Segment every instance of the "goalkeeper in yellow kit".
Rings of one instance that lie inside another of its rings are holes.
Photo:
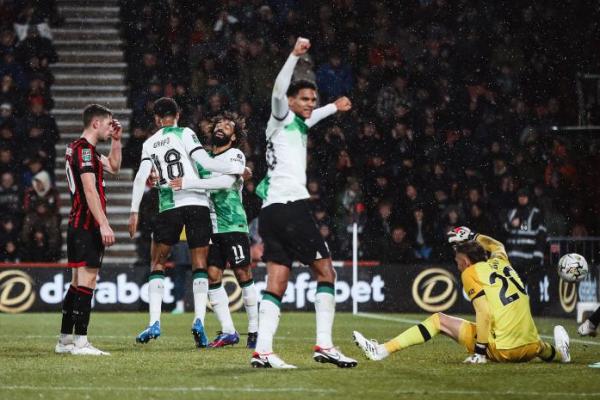
[[[421,344],[440,333],[450,337],[466,348],[471,355],[463,362],[474,364],[485,363],[489,360],[499,362],[526,362],[538,357],[545,361],[553,361],[570,362],[569,337],[562,325],[554,328],[554,346],[541,340],[531,315],[528,295],[519,277],[510,265],[503,244],[488,236],[474,234],[467,227],[459,227],[448,233],[450,243],[454,245],[456,263],[460,272],[464,290],[474,307],[476,316],[476,323],[439,313],[435,313],[421,323],[408,329],[395,338],[383,344],[367,339],[357,331],[353,332],[354,340],[369,359],[381,360],[393,353],[414,345]]]

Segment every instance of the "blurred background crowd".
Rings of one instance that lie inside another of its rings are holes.
[[[61,244],[59,195],[54,185],[54,175],[56,156],[55,145],[59,138],[59,130],[51,111],[53,107],[51,89],[54,79],[50,65],[58,61],[57,53],[53,45],[50,25],[61,24],[54,1],[34,1],[8,0],[0,2],[0,261],[27,261],[31,262],[56,261],[60,258]]]
[[[465,224],[508,241],[521,230],[534,237],[528,255],[539,259],[547,236],[598,234],[597,201],[597,172],[584,166],[598,163],[596,147],[578,148],[552,134],[552,127],[574,124],[577,119],[574,74],[597,65],[597,55],[589,51],[598,45],[597,10],[577,16],[573,4],[551,5],[541,2],[518,3],[503,1],[480,5],[471,1],[369,1],[337,0],[318,3],[295,1],[223,1],[198,4],[192,1],[149,2],[140,0],[125,0],[122,8],[133,113],[125,162],[134,169],[139,162],[142,141],[154,132],[151,102],[164,95],[175,97],[182,109],[182,123],[207,139],[208,118],[224,110],[234,110],[246,117],[250,131],[243,149],[256,178],[245,185],[244,198],[250,221],[259,213],[260,203],[253,190],[264,174],[264,131],[269,115],[272,84],[298,34],[312,40],[310,55],[299,60],[294,79],[309,79],[318,83],[321,105],[343,95],[350,97],[354,106],[351,113],[337,116],[313,128],[309,137],[308,186],[316,220],[336,259],[351,258],[351,224],[358,221],[361,258],[393,262],[448,261],[449,251],[444,236],[450,227]],[[253,241],[261,243],[254,230]]]

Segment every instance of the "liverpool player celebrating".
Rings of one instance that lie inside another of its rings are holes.
[[[100,105],[92,104],[84,108],[83,117],[84,130],[82,136],[67,146],[65,167],[68,184],[72,199],[72,207],[69,218],[67,237],[67,247],[68,263],[72,270],[72,281],[63,303],[61,332],[59,340],[55,348],[55,353],[69,353],[79,355],[106,355],[110,354],[92,346],[87,339],[87,333],[90,316],[92,298],[105,247],[115,244],[115,236],[109,224],[106,214],[106,200],[103,175],[104,171],[115,175],[119,172],[121,163],[121,140],[122,128],[118,121],[114,119],[110,110]],[[97,141],[105,141],[112,137],[111,149],[107,158],[96,151]]]
[[[137,343],[147,343],[161,335],[160,322],[161,308],[164,292],[165,265],[172,246],[179,242],[181,230],[185,227],[188,246],[190,250],[192,262],[192,279],[195,315],[192,325],[192,332],[197,347],[205,347],[209,344],[204,329],[204,320],[209,289],[207,266],[207,258],[211,233],[211,224],[208,195],[205,190],[186,189],[175,191],[167,185],[171,180],[198,175],[199,166],[206,170],[227,174],[243,175],[246,169],[243,160],[236,157],[224,159],[211,158],[202,146],[195,133],[190,129],[177,126],[180,114],[178,104],[172,98],[160,98],[154,104],[155,123],[160,129],[144,142],[140,166],[134,181],[129,229],[132,239],[137,229],[138,212],[146,181],[154,167],[158,175],[159,193],[159,213],[154,224],[151,260],[151,273],[149,277],[149,325],[136,338]]]
[[[208,256],[208,266],[209,286],[208,299],[221,325],[221,331],[213,342],[208,345],[210,349],[236,344],[240,341],[230,313],[228,296],[222,284],[223,271],[228,264],[233,271],[242,291],[243,302],[248,316],[248,348],[255,348],[258,323],[258,301],[250,266],[250,248],[247,219],[242,202],[242,193],[243,179],[238,175],[225,175],[201,169],[200,174],[201,179],[191,174],[185,177],[172,180],[169,185],[176,190],[185,189],[200,189],[209,190],[209,201],[213,231]],[[239,148],[246,134],[245,120],[234,113],[226,112],[213,118],[212,148],[209,154],[216,160],[238,159],[245,165],[245,156]]]
[[[332,332],[335,310],[335,273],[326,243],[321,236],[308,206],[309,193],[306,188],[307,138],[310,128],[323,119],[339,111],[351,110],[351,102],[345,97],[339,98],[335,102],[316,109],[317,92],[314,84],[307,81],[298,81],[291,83],[292,74],[299,57],[307,53],[311,45],[307,39],[299,38],[293,50],[276,79],[272,96],[272,108],[266,131],[267,145],[266,155],[268,167],[267,175],[257,188],[257,194],[263,198],[263,204],[259,219],[259,232],[264,242],[264,259],[267,263],[268,279],[259,310],[259,325],[256,349],[251,360],[251,366],[258,368],[296,368],[283,361],[273,353],[272,341],[279,323],[281,300],[286,290],[292,262],[298,260],[310,266],[317,281],[317,292],[315,296],[316,326],[317,334],[313,357],[315,361],[331,363],[341,367],[355,367],[358,362],[345,356],[333,346]]]

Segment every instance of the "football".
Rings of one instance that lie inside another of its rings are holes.
[[[588,263],[584,257],[576,253],[568,253],[561,257],[558,263],[558,273],[561,278],[566,281],[571,282],[578,282],[582,280],[587,276],[588,272]]]

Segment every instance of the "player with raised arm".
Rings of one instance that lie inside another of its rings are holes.
[[[207,347],[216,348],[239,343],[239,337],[230,314],[228,296],[222,284],[223,271],[227,265],[231,267],[242,291],[242,298],[248,318],[248,335],[247,348],[255,348],[258,325],[258,298],[250,268],[250,246],[246,214],[243,207],[241,191],[243,186],[243,179],[238,175],[227,175],[201,170],[199,179],[195,176],[180,178],[171,181],[169,185],[176,190],[185,189],[209,189],[209,195],[212,225],[213,231],[209,248],[208,261],[209,290],[208,299],[221,325],[221,332]],[[211,119],[213,127],[211,140],[212,148],[210,155],[216,159],[226,159],[235,158],[243,161],[245,166],[245,155],[238,149],[246,134],[245,120],[234,113],[226,112]]]
[[[365,339],[363,335],[355,331],[353,335],[356,343],[363,351],[366,357],[373,360],[381,360],[393,353],[411,346],[424,343],[440,333],[450,337],[466,348],[471,355],[463,362],[470,364],[483,364],[489,360],[497,362],[527,362],[537,357],[548,362],[554,360],[570,363],[569,338],[564,328],[560,325],[554,328],[554,346],[541,340],[530,312],[529,298],[518,275],[511,266],[503,244],[488,236],[474,234],[467,227],[459,227],[449,232],[449,242],[455,246],[455,261],[461,274],[464,291],[472,303],[475,310],[475,323],[441,313],[435,313],[421,323],[410,328],[395,338],[382,345],[373,340]]]
[[[149,309],[150,319],[149,326],[136,337],[137,343],[145,343],[160,336],[160,322],[161,308],[164,292],[165,263],[170,252],[171,247],[179,241],[180,234],[185,225],[188,246],[191,254],[195,316],[192,326],[192,332],[197,347],[205,347],[208,343],[204,330],[204,321],[208,291],[207,254],[211,231],[211,225],[208,198],[205,190],[189,189],[175,191],[167,185],[170,180],[198,174],[199,168],[226,174],[242,175],[246,171],[243,160],[235,158],[219,159],[211,158],[202,146],[196,135],[191,129],[178,127],[179,109],[176,102],[170,98],[160,98],[154,104],[155,123],[160,129],[143,143],[140,167],[134,181],[129,229],[130,237],[134,237],[138,223],[138,212],[146,181],[154,168],[158,175],[159,193],[159,212],[153,230],[151,257],[151,272],[149,278]]]
[[[115,244],[115,237],[106,215],[106,196],[103,173],[107,172],[114,175],[118,174],[121,164],[121,142],[122,128],[118,121],[114,119],[111,111],[103,106],[92,103],[83,110],[83,123],[84,129],[81,137],[68,145],[65,157],[66,178],[71,195],[72,203],[67,232],[67,252],[68,264],[72,271],[72,281],[63,301],[62,312],[61,334],[55,348],[55,353],[69,353],[77,355],[109,355],[90,344],[87,337],[93,295],[105,247]],[[99,141],[105,141],[111,138],[111,147],[108,157],[97,153],[96,146]]]
[[[317,101],[317,88],[312,82],[304,81],[291,82],[293,72],[299,57],[307,53],[310,47],[310,41],[299,37],[294,48],[277,77],[273,89],[271,114],[266,130],[267,146],[266,157],[268,168],[267,175],[257,187],[257,194],[264,199],[259,219],[259,233],[264,243],[264,259],[267,263],[268,279],[259,310],[259,326],[256,350],[251,357],[251,366],[258,368],[295,368],[274,354],[272,342],[279,323],[281,302],[286,289],[292,263],[297,260],[310,266],[317,281],[317,292],[315,296],[316,326],[316,342],[313,355],[315,361],[332,363],[340,367],[356,367],[357,361],[345,356],[333,345],[332,332],[335,310],[335,273],[327,246],[318,230],[307,201],[309,194],[306,187],[307,139],[309,129],[323,119],[339,111],[345,112],[351,109],[349,98],[343,97],[330,104],[315,109]]]

